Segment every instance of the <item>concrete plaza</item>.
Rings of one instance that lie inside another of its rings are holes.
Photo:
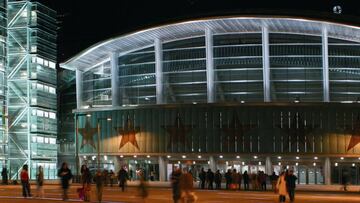
[[[195,192],[198,197],[198,202],[209,203],[217,203],[221,202],[226,203],[237,202],[256,203],[277,202],[277,195],[270,191],[263,192],[259,191],[237,191],[215,190],[210,191],[208,190],[195,190]],[[341,203],[345,203],[360,202],[360,195],[352,188],[353,192],[327,191],[308,191],[302,190],[297,192],[296,197],[296,202],[311,203]],[[11,185],[7,186],[0,186],[0,203],[5,203],[9,202],[13,203],[22,202],[62,202],[61,197],[61,190],[59,185],[45,185],[45,199],[39,199],[33,198],[25,199],[21,197],[21,188],[19,185],[15,186]],[[129,186],[125,192],[121,192],[119,187],[105,187],[104,192],[103,202],[115,203],[126,202],[133,203],[142,202],[138,195],[137,187]],[[149,188],[149,196],[146,202],[167,203],[172,202],[171,195],[171,189],[164,187],[152,187]],[[77,196],[76,189],[81,186],[77,184],[73,184],[69,190],[70,202],[78,202],[80,201]],[[95,188],[92,188],[92,202],[95,202]],[[33,184],[32,189],[32,193],[35,194],[35,187]]]

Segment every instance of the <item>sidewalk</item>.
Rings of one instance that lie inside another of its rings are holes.
[[[342,185],[296,185],[296,191],[315,192],[344,192],[343,189]],[[172,187],[170,182],[150,181],[148,183],[149,187],[160,188],[168,188]],[[355,192],[360,194],[360,185],[349,185],[348,188],[348,192],[352,192],[353,193]],[[52,180],[50,181],[46,181],[45,183],[46,185],[50,185],[59,186],[59,180]],[[129,187],[133,187],[138,186],[139,182],[140,181],[128,181],[127,184]],[[197,190],[199,183],[199,182],[194,182],[194,186]],[[77,186],[81,184],[78,183],[72,183],[73,186]],[[267,185],[268,190],[271,189],[271,184]],[[223,183],[221,188],[225,188],[225,183]],[[35,185],[35,182],[31,182],[32,185]],[[117,184],[114,184],[114,188],[116,188]],[[10,185],[6,187],[10,187],[15,185]],[[250,183],[250,187],[251,189],[251,185]]]

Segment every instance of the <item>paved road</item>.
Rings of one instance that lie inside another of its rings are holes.
[[[206,191],[196,190],[196,193],[199,198],[198,203],[231,203],[235,202],[254,203],[270,203],[277,202],[277,196],[271,192],[247,191],[228,191],[222,190]],[[21,190],[20,186],[0,186],[0,203],[22,203],[31,202],[35,203],[37,202],[41,203],[52,202],[61,202],[61,191],[59,187],[54,185],[46,186],[45,193],[46,198],[41,200],[32,198],[24,200],[21,196]],[[360,202],[360,194],[354,193],[315,192],[298,192],[296,196],[296,203],[351,203]],[[137,203],[141,201],[137,195],[137,191],[135,187],[128,188],[126,192],[122,192],[117,188],[106,187],[104,193],[104,202],[115,203],[119,203],[123,202],[130,203]],[[167,203],[171,202],[171,190],[168,188],[151,188],[149,191],[149,198],[145,201],[148,203],[152,202],[159,203]],[[79,202],[75,192],[77,186],[73,186],[70,190],[70,202]],[[92,201],[95,202],[95,196],[93,195]]]

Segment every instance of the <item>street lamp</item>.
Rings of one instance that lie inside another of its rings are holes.
[[[97,169],[100,170],[100,122],[101,120],[105,120],[109,122],[112,120],[110,117],[106,117],[108,118],[97,118]]]

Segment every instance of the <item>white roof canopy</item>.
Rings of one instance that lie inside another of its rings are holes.
[[[205,35],[205,28],[210,28],[214,34],[228,33],[261,32],[262,27],[266,26],[270,32],[293,33],[313,35],[321,36],[322,27],[325,26],[328,32],[328,37],[335,38],[357,42],[360,42],[360,28],[358,27],[322,21],[310,20],[295,18],[265,17],[267,18],[255,17],[221,17],[217,18],[189,21],[161,26],[132,33],[109,39],[94,45],[78,54],[60,65],[63,68],[74,70],[77,69],[82,71],[103,61],[108,60],[110,53],[115,52],[124,53],[144,47],[150,46],[154,44],[154,40],[157,38],[164,42],[185,38]]]

